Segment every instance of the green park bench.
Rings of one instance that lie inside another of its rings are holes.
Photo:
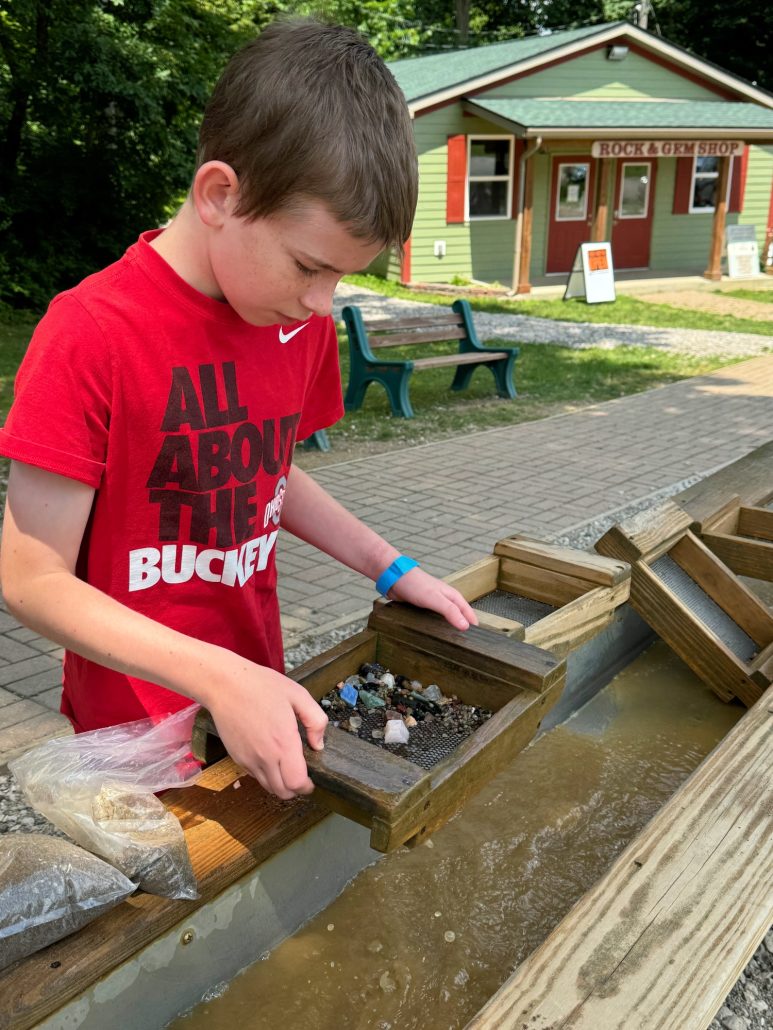
[[[428,316],[364,321],[359,306],[353,305],[344,306],[342,316],[348,333],[350,357],[349,381],[345,397],[345,408],[350,411],[359,409],[362,405],[366,391],[371,382],[378,382],[386,389],[393,415],[411,418],[414,414],[409,397],[409,380],[415,370],[448,366],[457,366],[450,389],[458,391],[467,387],[476,368],[484,365],[492,371],[498,395],[512,399],[517,396],[513,380],[514,363],[519,352],[517,347],[494,349],[483,346],[479,340],[473,323],[470,305],[466,300],[456,299],[450,311],[438,306],[438,313]],[[457,353],[393,360],[377,357],[373,352],[382,348],[431,343],[459,340]]]

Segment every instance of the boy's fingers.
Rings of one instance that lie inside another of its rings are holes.
[[[478,625],[478,617],[476,612],[462,595],[454,588],[450,588],[451,592],[450,596],[452,601],[456,604],[464,618],[472,625]]]
[[[308,775],[299,740],[298,749],[292,748],[290,752],[284,754],[280,762],[280,771],[284,786],[292,796],[312,794],[314,786]]]
[[[292,704],[297,717],[305,729],[308,744],[315,750],[322,750],[324,746],[324,734],[328,724],[328,719],[323,710],[304,688],[299,687],[299,691],[293,699]]]
[[[290,800],[294,795],[286,786],[283,779],[279,761],[267,763],[262,767],[262,775],[259,779],[259,781],[269,793],[273,794],[282,800]]]

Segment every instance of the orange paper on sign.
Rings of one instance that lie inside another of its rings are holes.
[[[595,271],[608,270],[607,250],[603,249],[589,250],[587,253],[588,267],[591,272]]]

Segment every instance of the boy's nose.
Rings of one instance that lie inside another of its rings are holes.
[[[319,317],[327,317],[332,313],[333,305],[333,296],[336,284],[332,285],[315,284],[306,291],[301,299],[301,302],[303,306]]]

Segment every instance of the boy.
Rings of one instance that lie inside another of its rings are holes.
[[[6,605],[17,618],[66,647],[62,709],[78,731],[176,711],[194,699],[209,707],[231,756],[283,800],[312,790],[296,723],[301,720],[312,748],[322,748],[326,716],[303,688],[284,676],[276,590],[275,545],[279,524],[376,581],[383,593],[438,611],[461,630],[477,618],[458,592],[420,570],[338,504],[291,462],[293,443],[343,416],[335,331],[330,316],[333,292],[341,276],[363,268],[386,246],[401,246],[409,234],[417,196],[416,156],[406,104],[393,78],[368,44],[348,29],[297,20],[272,25],[231,60],[216,88],[202,123],[196,172],[188,199],[168,229],[143,234],[118,262],[55,298],[36,332],[17,379],[15,402],[0,438],[0,452],[12,459],[0,565]]]

